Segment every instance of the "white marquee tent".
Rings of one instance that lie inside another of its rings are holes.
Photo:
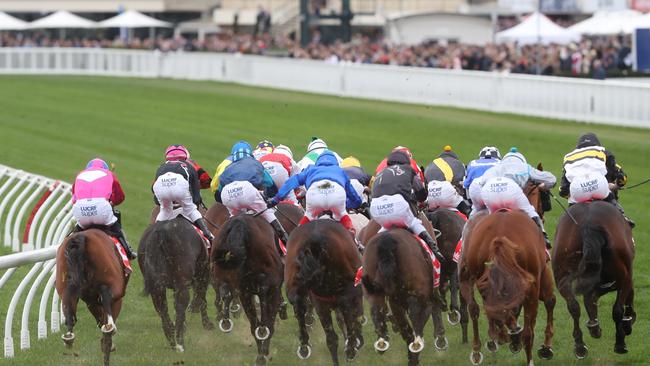
[[[103,21],[99,23],[99,26],[103,28],[144,28],[163,27],[167,28],[172,27],[171,23],[162,21],[133,10],[129,10]]]
[[[643,16],[640,12],[633,10],[621,10],[619,11],[601,11],[596,13],[591,17],[568,28],[571,31],[584,35],[611,35],[623,33],[629,33],[633,30],[629,26]]]
[[[535,12],[527,17],[519,24],[496,34],[496,41],[500,43],[509,42],[516,42],[521,45],[538,43],[547,44],[553,43],[566,44],[580,40],[580,35],[577,33],[557,25],[548,18],[539,12]]]
[[[3,12],[0,12],[0,30],[21,30],[26,28],[27,22],[9,15]]]
[[[58,11],[49,15],[29,23],[27,27],[31,29],[65,29],[88,28],[95,28],[99,25],[95,22],[71,13],[67,11]]]

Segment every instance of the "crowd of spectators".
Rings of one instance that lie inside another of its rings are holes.
[[[71,38],[63,40],[48,37],[42,34],[35,34],[29,38],[18,35],[3,35],[0,39],[1,45],[10,47],[93,47],[143,49],[157,49],[163,51],[194,51],[273,55],[304,59],[322,60],[329,63],[363,63],[452,69],[476,70],[509,73],[537,73],[546,75],[585,76],[601,77],[627,71],[631,66],[630,37],[585,38],[578,43],[568,45],[520,46],[513,44],[489,44],[482,46],[432,41],[414,45],[400,45],[358,34],[348,43],[338,42],[327,44],[320,41],[319,33],[315,32],[311,42],[305,47],[287,37],[273,37],[267,33],[258,35],[226,33],[208,36],[203,40],[184,38],[133,38],[127,42],[119,38],[111,39]]]

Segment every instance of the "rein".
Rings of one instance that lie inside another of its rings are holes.
[[[575,224],[575,225],[579,225],[578,224],[576,220],[573,216],[565,207],[557,197],[550,191],[549,192],[551,196],[558,204],[571,219]]]
[[[620,190],[626,190],[638,187],[639,186],[643,185],[649,182],[650,182],[650,178],[647,179],[641,182],[631,186],[626,187],[622,187],[618,189]]]
[[[300,226],[299,225],[287,215],[280,210],[279,206],[276,206],[276,212],[280,213],[280,214],[296,227]]]

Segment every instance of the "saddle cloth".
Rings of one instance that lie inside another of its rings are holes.
[[[125,250],[117,238],[111,236],[111,240],[112,240],[115,246],[115,248],[121,258],[124,269],[125,274],[126,276],[130,275],[133,271],[128,258]]]

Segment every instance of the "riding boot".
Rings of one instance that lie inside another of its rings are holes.
[[[204,219],[200,218],[193,222],[194,226],[195,225],[199,228],[205,237],[209,239],[210,243],[215,239],[213,235],[207,227],[207,225]]]
[[[622,206],[615,197],[614,199],[612,194],[609,195],[613,197],[607,200],[607,201],[615,206],[623,216],[626,221],[630,226],[632,228],[634,228],[636,224],[635,223],[635,222],[626,215],[624,210]]]
[[[458,211],[462,213],[467,217],[469,217],[471,211],[471,207],[467,201],[466,200],[462,200],[457,207]]]
[[[550,250],[551,248],[551,244],[547,234],[544,228],[543,223],[540,217],[534,217],[533,220],[540,229],[543,235],[545,241],[546,247],[546,248]]]
[[[124,234],[123,230],[122,230],[120,221],[119,220],[109,227],[109,229],[113,235],[114,234],[124,249],[128,258],[131,260],[137,259],[137,255],[132,249],[128,243]]]
[[[284,244],[286,246],[288,242],[288,237],[289,237],[287,233],[279,221],[279,220],[276,219],[270,223],[278,237]],[[278,251],[282,257],[284,254],[280,248],[278,246]]]
[[[418,237],[422,239],[427,245],[438,259],[441,263],[445,261],[445,259],[443,255],[440,251],[435,240],[431,237],[427,231],[425,230],[418,234]]]
[[[359,252],[362,253],[365,249],[364,245],[357,239],[356,234],[356,228],[355,228],[349,215],[344,215],[341,219],[340,223],[349,231],[354,242]]]

